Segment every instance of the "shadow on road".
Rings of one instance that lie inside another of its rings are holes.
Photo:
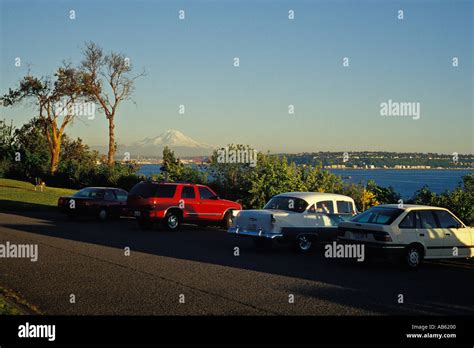
[[[450,264],[445,262],[428,262],[416,271],[404,271],[397,265],[383,262],[361,263],[326,259],[321,251],[306,255],[296,254],[287,248],[282,247],[266,251],[256,251],[251,240],[229,235],[224,230],[186,225],[178,232],[170,232],[160,229],[145,231],[139,229],[134,219],[124,218],[103,223],[92,220],[70,221],[65,217],[53,211],[46,214],[17,213],[25,216],[37,218],[43,215],[39,222],[18,223],[13,215],[8,215],[11,219],[2,218],[1,226],[21,232],[25,232],[122,249],[129,246],[134,251],[155,255],[201,262],[314,281],[336,286],[339,290],[326,290],[320,287],[301,286],[291,289],[294,293],[388,314],[474,314],[473,280],[474,272],[474,262],[470,261],[454,261]],[[240,255],[234,256],[235,247],[239,247]],[[403,295],[404,303],[397,303],[400,295]]]

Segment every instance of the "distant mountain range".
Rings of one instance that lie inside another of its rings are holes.
[[[125,152],[129,152],[132,158],[143,157],[161,157],[164,147],[167,146],[174,151],[177,155],[181,157],[204,156],[212,154],[213,148],[215,147],[206,143],[197,141],[177,130],[168,130],[163,133],[155,137],[144,138],[144,139],[128,145],[119,144],[117,152],[118,157],[122,156]],[[106,154],[108,150],[107,146],[92,146],[92,149],[99,151],[102,154]]]

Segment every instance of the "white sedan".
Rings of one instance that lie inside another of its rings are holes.
[[[273,196],[262,210],[243,210],[238,212],[233,221],[232,225],[227,232],[231,234],[253,238],[257,248],[270,246],[276,241],[284,243],[293,243],[300,252],[308,252],[315,242],[325,243],[334,240],[337,236],[337,227],[340,222],[350,218],[357,213],[353,199],[347,196],[329,193],[311,192],[289,192]]]
[[[474,256],[474,228],[468,227],[458,218],[447,209],[437,207],[417,205],[403,205],[390,204],[373,207],[349,221],[339,224],[339,242],[347,244],[364,244],[369,253],[399,258],[408,268],[417,268],[423,259],[468,258]]]

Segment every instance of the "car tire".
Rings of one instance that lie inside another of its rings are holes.
[[[301,253],[307,253],[311,251],[312,249],[313,242],[311,240],[309,236],[305,235],[299,235],[298,237],[297,235],[295,246],[297,251]]]
[[[416,245],[411,245],[406,248],[403,259],[404,266],[408,269],[415,269],[419,267],[423,259],[423,251],[421,247]]]
[[[108,213],[106,209],[104,208],[100,208],[98,215],[98,217],[101,222],[105,222],[106,221],[108,217]]]
[[[222,227],[227,230],[231,227],[233,222],[233,218],[232,211],[228,211],[224,216],[223,220],[222,221]]]
[[[171,231],[175,231],[179,229],[181,223],[181,219],[179,215],[174,212],[168,212],[165,217],[164,221],[163,221],[165,226],[167,230]]]

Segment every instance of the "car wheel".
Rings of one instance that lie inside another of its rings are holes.
[[[231,211],[228,211],[225,215],[223,219],[222,224],[223,228],[228,229],[232,226],[233,220],[233,216]]]
[[[420,247],[413,245],[407,248],[405,252],[404,259],[404,263],[407,268],[412,269],[416,269],[421,263],[423,259],[423,253]]]
[[[308,236],[304,235],[301,235],[297,237],[296,242],[296,247],[299,252],[306,253],[310,251],[312,246],[312,242],[310,238]]]
[[[107,220],[108,216],[107,211],[105,208],[101,208],[98,215],[99,219],[99,220],[103,222]]]
[[[153,226],[153,222],[149,220],[143,219],[137,219],[138,224],[140,228],[140,229],[145,230],[150,230]]]
[[[168,230],[173,231],[178,230],[178,229],[180,226],[180,218],[176,213],[172,212],[171,212],[167,214],[165,218],[165,225]]]

